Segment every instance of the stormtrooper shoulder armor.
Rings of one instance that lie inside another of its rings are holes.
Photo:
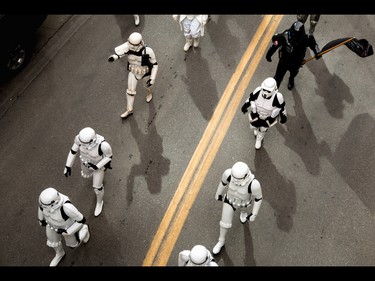
[[[120,56],[125,55],[129,50],[129,46],[127,42],[124,43],[114,48],[116,54]]]

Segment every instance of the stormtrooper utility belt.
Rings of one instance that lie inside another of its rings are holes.
[[[245,207],[245,208],[251,205],[252,201],[251,198],[249,201],[245,201],[241,199],[237,198],[229,198],[227,194],[226,194],[225,198],[225,202],[229,203],[232,207],[236,208],[240,208]]]
[[[135,74],[136,75],[144,75],[149,72],[149,67],[147,66],[134,65],[130,64],[128,67],[129,71]]]
[[[76,221],[69,226],[63,229],[66,231],[61,234],[69,235],[73,234],[81,229],[83,225],[82,223],[79,223]],[[49,227],[56,232],[59,233],[59,229],[61,228],[56,228],[47,223],[48,228]]]

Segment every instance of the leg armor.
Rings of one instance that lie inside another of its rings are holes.
[[[57,266],[62,259],[65,255],[65,252],[61,243],[60,242],[59,246],[55,247],[53,247],[56,253],[54,258],[53,259],[50,263],[50,267],[54,267]]]
[[[127,96],[127,110],[131,111],[133,110],[133,106],[134,100],[136,93],[136,89],[138,82],[138,80],[134,73],[130,72],[129,71],[128,78],[128,88],[126,92]]]
[[[103,202],[104,192],[104,187],[103,183],[104,179],[104,173],[106,173],[102,170],[97,170],[94,172],[93,183],[94,191],[96,195],[97,199],[97,201],[94,214],[95,216],[99,216],[102,210],[103,205],[104,201]]]
[[[191,46],[192,46],[193,42],[193,38],[190,36],[186,36],[186,42],[183,49],[185,50],[183,51],[188,51]]]
[[[267,132],[268,128],[264,127],[259,127],[256,133],[254,133],[256,136],[255,148],[258,149],[260,149],[263,140],[266,132]]]
[[[50,227],[46,226],[47,245],[55,250],[56,254],[52,261],[51,260],[50,266],[57,266],[58,264],[65,255],[65,252],[62,245],[61,240],[61,235],[57,233],[52,229]]]
[[[67,233],[69,234],[65,233],[62,234],[65,240],[67,246],[73,249],[77,248],[82,242],[87,243],[90,237],[90,234],[88,229],[88,225],[77,222],[76,222],[68,229],[71,230]]]
[[[139,15],[134,15],[135,26],[136,25],[137,27],[140,23]]]
[[[136,89],[138,81],[138,80],[134,73],[130,72],[129,71],[128,78],[128,87],[126,91],[127,109],[122,115],[121,113],[121,118],[126,118],[130,115],[133,114],[133,106],[136,93]]]
[[[224,202],[223,204],[222,215],[220,223],[220,233],[218,241],[216,245],[214,246],[213,251],[214,254],[218,254],[225,243],[225,238],[229,228],[231,228],[232,224],[233,216],[235,210],[233,208],[230,204]]]

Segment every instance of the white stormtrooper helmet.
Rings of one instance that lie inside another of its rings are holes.
[[[133,51],[138,51],[142,48],[144,44],[143,39],[141,34],[137,32],[133,32],[129,37],[127,41],[129,45],[129,49]]]
[[[96,144],[96,142],[97,136],[95,131],[90,127],[86,127],[79,132],[79,140],[82,146],[88,149],[89,150],[93,148]]]
[[[203,246],[201,245],[196,245],[191,249],[190,256],[190,261],[196,266],[202,265],[208,260],[209,254],[208,250]]]
[[[268,77],[262,82],[261,87],[261,94],[263,98],[268,99],[272,96],[277,92],[277,84],[275,79],[271,77]]]
[[[61,206],[62,201],[58,191],[55,189],[51,187],[49,187],[42,191],[42,192],[39,197],[39,203],[41,207],[50,211],[51,212],[53,212]]]
[[[243,162],[237,162],[232,166],[231,171],[231,181],[235,184],[239,186],[244,186],[249,180],[251,176],[252,178],[252,174],[247,164]]]

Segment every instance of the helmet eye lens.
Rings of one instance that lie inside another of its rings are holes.
[[[45,206],[52,206],[55,202],[55,200],[51,201],[49,204],[41,203]]]
[[[234,184],[238,185],[242,185],[245,179],[248,175],[248,173],[247,173],[241,178],[235,177],[233,174],[232,177]]]
[[[140,44],[134,44],[129,41],[128,42],[129,44],[135,47],[136,47]]]
[[[82,146],[87,147],[89,147],[92,143],[94,141],[92,138],[90,141],[86,142],[81,141]]]

